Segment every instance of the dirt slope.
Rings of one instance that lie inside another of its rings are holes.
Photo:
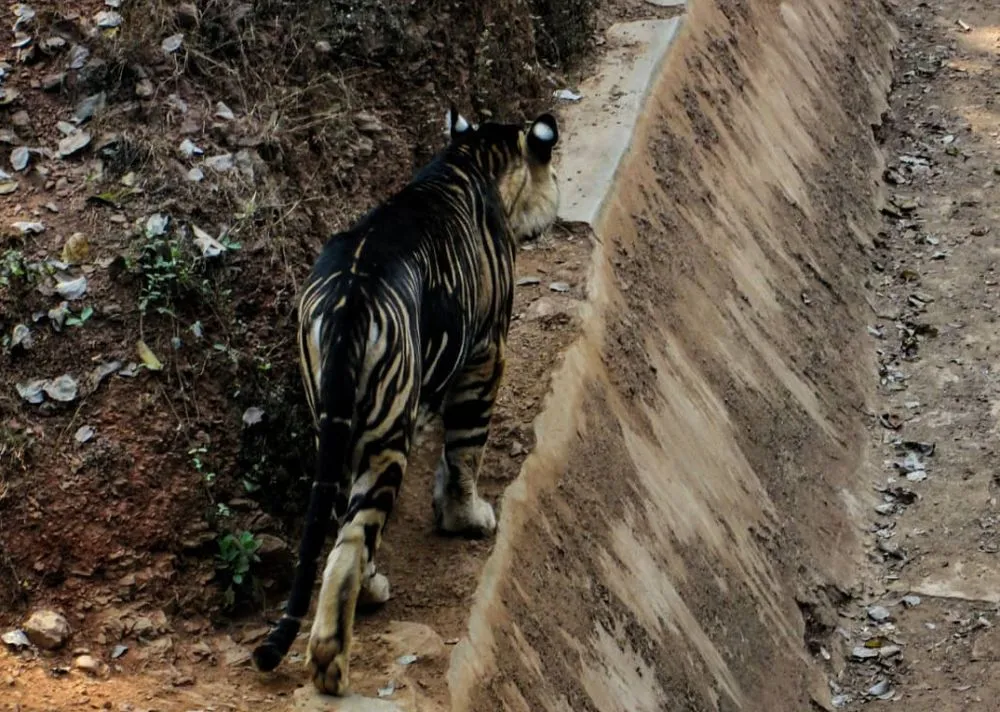
[[[997,210],[1000,117],[996,105],[1000,60],[1000,6],[996,2],[931,4],[900,0],[893,11],[902,33],[891,114],[882,137],[886,163],[886,216],[869,278],[871,345],[879,359],[878,397],[872,404],[868,482],[876,488],[878,510],[867,510],[874,575],[863,599],[843,612],[843,638],[833,654],[844,709],[890,710],[904,705],[911,711],[996,710],[1000,693],[1000,635],[997,628],[1000,599],[1000,514],[997,497],[996,444],[999,391],[996,375],[998,278],[995,265],[1000,249],[1000,214]],[[851,662],[853,647],[867,644],[882,655],[863,662]],[[899,441],[924,443],[919,449],[897,447]]]
[[[878,219],[873,199],[882,169],[872,131],[884,107],[894,34],[877,3],[811,1],[791,3],[706,1],[693,4],[602,221],[589,280],[590,307],[582,336],[569,351],[536,428],[538,445],[507,494],[500,537],[477,593],[468,642],[459,643],[450,672],[456,710],[800,710],[831,705],[819,650],[837,625],[836,607],[859,574],[860,540],[855,518],[865,501],[858,469],[865,451],[861,413],[874,360],[868,349],[862,283]]]

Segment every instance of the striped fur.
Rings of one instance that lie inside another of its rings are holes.
[[[439,530],[469,536],[490,536],[497,526],[492,506],[477,495],[477,480],[496,395],[504,371],[504,352],[512,308],[516,241],[542,233],[555,219],[559,195],[550,155],[559,137],[554,117],[544,114],[527,127],[493,123],[473,126],[452,108],[447,117],[448,146],[403,189],[326,244],[302,291],[299,309],[299,342],[303,381],[316,428],[317,466],[296,572],[285,615],[253,655],[259,670],[275,669],[291,646],[307,613],[321,549],[334,511],[338,537],[326,562],[306,660],[318,690],[342,696],[349,682],[349,654],[355,610],[361,596],[380,603],[389,598],[388,579],[375,571],[374,558],[403,477],[420,407],[443,416],[446,443],[436,472],[433,496],[435,523]]]

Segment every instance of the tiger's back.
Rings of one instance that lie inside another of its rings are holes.
[[[476,483],[497,392],[503,375],[505,344],[512,310],[514,257],[517,240],[543,231],[555,220],[559,192],[550,160],[558,133],[552,116],[542,115],[527,129],[506,123],[473,127],[453,110],[449,113],[450,145],[401,190],[351,228],[328,241],[305,284],[300,301],[299,341],[303,378],[316,429],[317,467],[295,578],[283,618],[254,654],[259,669],[273,669],[289,648],[307,612],[318,559],[333,509],[341,526],[325,568],[307,656],[315,685],[322,691],[343,695],[348,685],[348,656],[356,605],[361,595],[376,603],[388,600],[388,580],[375,571],[374,557],[405,472],[419,405],[424,405],[444,418],[445,444],[435,476],[433,499],[437,529],[467,536],[489,536],[497,526],[492,507],[477,494]]]

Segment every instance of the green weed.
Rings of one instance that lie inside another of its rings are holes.
[[[229,533],[219,538],[219,553],[217,557],[217,567],[222,583],[226,586],[225,603],[228,609],[235,605],[238,594],[254,594],[258,584],[253,574],[253,565],[260,562],[257,552],[262,543],[249,531],[242,531],[236,534]]]

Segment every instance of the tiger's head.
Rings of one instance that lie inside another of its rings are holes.
[[[447,114],[445,130],[450,140],[450,148],[473,159],[476,163],[496,184],[513,234],[518,240],[531,239],[545,232],[556,220],[559,202],[559,188],[556,174],[552,165],[552,152],[558,140],[558,127],[554,117],[546,112],[527,125],[487,122],[471,125],[453,106]]]

